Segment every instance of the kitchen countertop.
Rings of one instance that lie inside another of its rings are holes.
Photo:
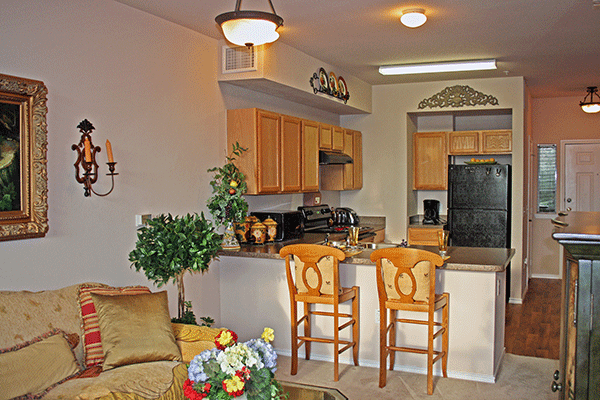
[[[446,255],[450,257],[440,269],[489,272],[501,272],[505,270],[515,253],[515,249],[489,248],[457,247],[449,247]],[[262,245],[241,245],[241,249],[231,250],[221,250],[218,256],[246,257],[255,258],[282,259],[279,255],[279,250],[286,245],[300,243],[317,244],[323,242],[325,238],[325,234],[317,233],[305,233],[302,238]],[[375,265],[370,259],[371,249],[365,249],[362,253],[345,259],[342,263],[353,264],[358,264]],[[437,252],[437,247],[433,246],[409,246],[412,248],[417,248]],[[345,238],[345,234],[339,234],[339,239],[333,233],[329,240],[339,240]]]

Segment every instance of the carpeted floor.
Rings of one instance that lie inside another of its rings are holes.
[[[538,358],[506,354],[496,383],[484,383],[448,378],[434,377],[434,392],[432,396],[427,395],[425,375],[396,371],[388,371],[387,386],[381,390],[378,386],[379,368],[359,367],[344,364],[340,364],[340,378],[338,382],[333,382],[333,364],[327,362],[299,359],[298,375],[290,376],[290,357],[278,356],[277,380],[336,388],[351,400],[411,400],[415,399],[476,400],[554,400],[558,396],[550,390],[552,375],[558,366],[558,360]]]

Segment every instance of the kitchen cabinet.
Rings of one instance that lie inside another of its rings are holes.
[[[321,174],[321,190],[356,190],[361,189],[363,184],[362,169],[362,136],[361,132],[347,129],[342,130],[344,141],[342,149],[344,153],[353,158],[353,164],[337,165],[323,165],[320,170]]]
[[[281,151],[280,130],[280,118],[279,114],[274,113],[262,110],[256,110],[256,146],[255,153],[257,160],[255,171],[257,192],[260,193],[277,193],[281,187],[280,172]],[[240,142],[243,147],[247,147],[244,143]],[[230,144],[227,148],[231,148]]]
[[[559,368],[553,375],[552,390],[558,392],[558,399],[600,399],[600,326],[600,212],[574,212],[557,218],[552,222],[557,226],[552,236],[564,247],[563,278],[561,300],[561,320]]]
[[[302,156],[303,143],[302,128],[302,120],[298,118],[284,115],[280,117],[281,119],[281,192],[288,193],[300,192],[302,188],[303,157]]]
[[[442,227],[437,226],[435,227],[418,227],[408,228],[408,241],[409,245],[415,245],[436,246],[438,245],[437,232],[442,230]]]
[[[342,152],[344,145],[344,134],[342,128],[326,124],[320,124],[320,139],[319,148],[322,150],[327,150],[337,152]]]
[[[413,190],[447,190],[448,155],[446,145],[446,132],[418,132],[413,134]]]
[[[319,124],[316,122],[304,120],[302,122],[302,158],[303,162],[302,175],[302,192],[315,192],[319,191],[319,158],[318,154],[319,148]]]
[[[491,154],[507,154],[512,152],[512,130],[483,130],[481,131],[453,131],[448,133],[448,151],[450,155],[468,155]]]

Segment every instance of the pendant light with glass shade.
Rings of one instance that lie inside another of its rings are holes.
[[[584,112],[589,113],[596,113],[600,112],[600,97],[597,93],[599,89],[595,86],[591,86],[587,88],[587,94],[584,99],[584,100],[580,102],[580,106]],[[594,102],[594,94],[598,100]],[[587,99],[589,95],[589,101]]]
[[[225,38],[230,42],[237,45],[251,47],[273,42],[279,38],[279,34],[276,30],[283,24],[283,19],[276,14],[271,0],[268,0],[272,13],[267,12],[250,10],[244,11],[240,11],[241,0],[237,0],[235,10],[218,15],[214,20],[221,26]]]

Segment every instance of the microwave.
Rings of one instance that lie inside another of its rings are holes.
[[[302,215],[300,211],[280,210],[269,210],[267,211],[263,211],[251,212],[250,215],[257,217],[261,222],[269,218],[273,219],[277,224],[277,230],[275,238],[275,241],[281,241],[299,238],[303,236],[302,221]]]

